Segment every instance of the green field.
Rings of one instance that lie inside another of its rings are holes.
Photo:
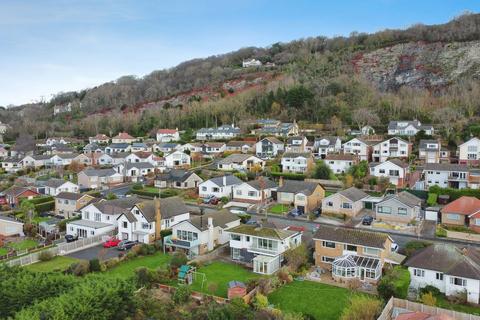
[[[295,281],[278,289],[268,296],[269,302],[282,311],[288,311],[310,316],[314,319],[323,320],[335,320],[339,319],[341,314],[348,303],[351,293],[348,289],[326,285],[309,281]]]
[[[67,269],[72,263],[79,261],[79,260],[74,258],[63,256],[57,256],[52,259],[53,260],[43,262],[39,262],[29,265],[25,266],[25,268],[32,271],[41,272],[63,271]]]
[[[105,275],[124,278],[127,278],[133,275],[135,270],[140,267],[146,267],[154,270],[169,263],[171,256],[158,252],[153,255],[149,256],[137,257],[130,260],[119,263],[118,265],[111,269],[106,271]]]

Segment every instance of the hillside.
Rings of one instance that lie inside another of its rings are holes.
[[[126,76],[100,86],[76,92],[61,93],[47,103],[21,106],[0,112],[2,121],[15,124],[8,133],[8,139],[26,131],[39,137],[56,134],[87,136],[100,131],[115,133],[120,130],[127,130],[140,135],[148,135],[157,126],[177,126],[183,129],[193,128],[262,116],[270,116],[288,120],[293,118],[327,124],[337,120],[346,125],[355,125],[355,111],[366,109],[378,116],[379,121],[388,121],[391,117],[406,118],[416,117],[431,122],[439,121],[430,110],[442,108],[454,108],[454,112],[472,119],[478,115],[478,80],[480,76],[480,14],[466,14],[442,25],[427,26],[417,25],[404,30],[386,30],[372,34],[352,33],[350,37],[325,38],[319,37],[298,40],[287,43],[276,43],[266,48],[245,48],[226,54],[188,61],[168,70],[155,71],[141,78]],[[264,63],[274,63],[275,67],[242,68],[242,60],[255,58]],[[70,105],[70,111],[58,113],[52,122],[53,109]]]

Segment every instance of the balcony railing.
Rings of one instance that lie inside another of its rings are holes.
[[[187,248],[187,249],[198,246],[199,244],[199,240],[191,240],[193,241],[184,240],[176,238],[172,238],[172,236],[166,236],[164,240],[166,245],[169,245],[177,247]]]
[[[279,248],[266,249],[268,248],[257,246],[259,245],[255,243],[250,247],[249,251],[267,255],[275,255],[279,254],[278,249]]]

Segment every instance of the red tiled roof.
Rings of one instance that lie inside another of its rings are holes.
[[[476,213],[480,211],[480,199],[473,197],[467,196],[463,196],[453,201],[441,209],[442,213],[452,213],[464,215],[468,216]]]
[[[415,312],[402,313],[395,318],[395,320],[452,320],[454,319],[449,316],[444,314],[433,315],[426,313],[417,311]]]
[[[99,140],[107,140],[110,138],[107,135],[103,134],[97,134],[94,138],[94,139]]]
[[[134,139],[134,137],[133,137],[127,133],[126,132],[123,132],[119,133],[116,137],[115,135],[114,139]]]
[[[162,134],[174,134],[178,131],[174,129],[159,129],[157,132],[157,133]]]

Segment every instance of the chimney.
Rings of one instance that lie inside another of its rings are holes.
[[[279,187],[282,187],[284,183],[284,181],[283,176],[280,176],[278,184],[279,184]]]
[[[223,178],[223,186],[226,186],[227,182],[226,181],[226,175],[224,175]]]
[[[161,222],[162,218],[160,206],[160,199],[161,198],[155,197],[153,201],[154,201],[155,215],[155,240],[161,240]]]
[[[212,217],[208,217],[208,240],[207,247],[209,251],[213,250],[214,248],[214,234],[213,219]]]

